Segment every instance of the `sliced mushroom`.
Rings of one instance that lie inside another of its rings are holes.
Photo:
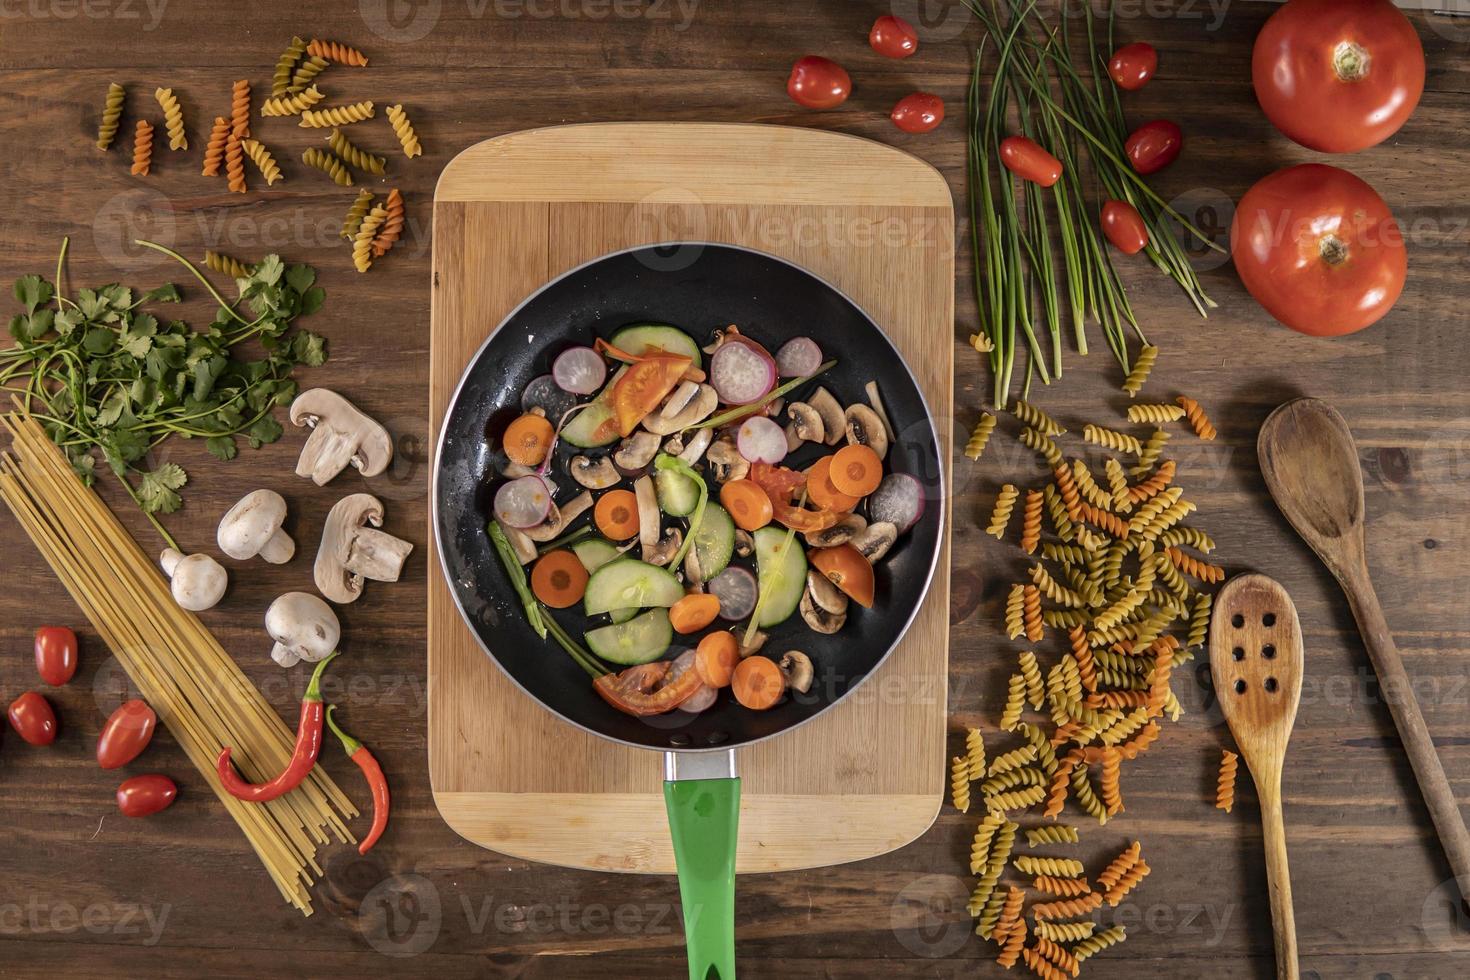
[[[592,498],[590,492],[585,491],[562,507],[553,506],[547,520],[535,527],[525,530],[525,534],[533,541],[545,543],[553,540],[563,534],[572,522],[592,507]]]
[[[509,527],[498,520],[496,522],[511,545],[516,556],[522,565],[529,564],[538,557],[538,552],[534,542],[527,536],[523,530]]]
[[[666,436],[680,430],[699,423],[712,414],[718,405],[718,395],[711,385],[700,383],[696,393],[679,413],[671,417],[667,417],[659,413],[652,414],[644,418],[642,425],[645,430],[658,436]]]
[[[699,386],[697,382],[691,381],[683,381],[665,400],[659,411],[660,416],[671,419],[678,415],[689,403],[698,392]]]
[[[809,399],[807,403],[819,414],[823,424],[823,440],[827,446],[836,445],[842,438],[845,431],[845,417],[842,407],[831,393],[825,387],[819,387]]]
[[[725,342],[725,330],[722,328],[716,328],[712,333],[712,338],[711,343],[701,348],[704,353],[708,354],[712,354]]]
[[[754,552],[754,545],[753,536],[748,532],[743,529],[737,528],[735,532],[735,552],[738,557],[747,558]]]
[[[807,626],[816,632],[829,635],[837,632],[846,624],[847,613],[834,613],[824,609],[816,603],[809,588],[803,595],[799,605],[801,615]]]
[[[896,432],[882,400],[876,381],[868,381],[864,389],[870,405],[882,423],[887,437],[890,443],[897,440]]]
[[[634,491],[637,504],[639,520],[639,533],[638,538],[641,550],[641,558],[648,562],[660,543],[661,518],[653,482],[650,477],[644,476],[634,482]]]
[[[872,408],[862,404],[855,404],[848,407],[845,414],[846,424],[845,430],[848,443],[865,445],[872,449],[881,459],[885,457],[888,449],[888,437],[882,420]]]
[[[758,652],[764,645],[768,638],[767,634],[757,629],[747,629],[741,635],[741,642],[739,653],[742,658],[748,657]]]
[[[224,568],[212,557],[201,553],[186,556],[171,547],[163,551],[160,557],[161,568],[171,580],[171,592],[176,603],[183,609],[195,612],[206,610],[217,604],[223,596],[228,584],[228,577]]]
[[[574,480],[580,485],[589,489],[598,490],[605,489],[617,483],[621,478],[610,458],[603,456],[595,460],[583,455],[573,456],[569,463],[569,471]]]
[[[813,602],[821,609],[833,614],[846,614],[849,604],[849,598],[828,578],[815,570],[809,570],[807,574],[807,590]]]
[[[297,476],[310,478],[318,485],[325,485],[351,463],[366,477],[376,476],[385,470],[392,458],[393,444],[387,430],[340,395],[328,389],[314,388],[303,392],[292,402],[289,417],[294,426],[309,426],[313,430],[303,447],[296,469]]]
[[[295,542],[282,528],[287,512],[287,504],[280,494],[268,489],[261,489],[249,493],[234,505],[222,518],[217,533],[217,541],[221,550],[230,557],[242,561],[257,556],[272,564],[287,563],[295,554]]]
[[[649,465],[659,448],[659,437],[649,432],[638,431],[623,440],[613,455],[613,461],[617,468],[626,473],[641,471]]]
[[[810,690],[814,680],[814,667],[809,657],[801,651],[791,650],[783,654],[778,664],[789,689],[805,694]]]
[[[820,531],[807,532],[804,536],[806,541],[811,547],[820,548],[835,547],[852,541],[854,537],[866,529],[867,521],[858,514],[848,514],[831,527]]]
[[[720,484],[745,478],[749,473],[750,463],[739,452],[733,440],[723,436],[711,444],[706,453],[706,458],[710,467],[711,475],[716,483]]]
[[[786,413],[791,422],[791,427],[799,440],[819,443],[825,441],[826,433],[824,421],[821,414],[811,405],[805,402],[796,401],[788,406]]]
[[[339,603],[351,603],[360,597],[366,580],[396,582],[413,545],[377,529],[383,523],[384,511],[381,502],[370,494],[353,494],[342,499],[330,511],[325,523],[321,542],[314,568],[314,579],[319,591],[329,600]]]
[[[300,592],[289,592],[278,597],[267,610],[265,618],[266,630],[275,642],[271,654],[273,660],[282,667],[291,667],[302,661],[316,663],[331,655],[337,648],[340,637],[340,622],[332,609],[316,595]]]
[[[788,422],[783,428],[786,441],[786,449],[788,454],[793,453],[803,444],[803,440],[798,433],[795,424]]]
[[[704,579],[703,572],[698,559],[698,548],[691,547],[686,553],[682,568],[687,583],[692,590],[698,592],[704,592]]]
[[[713,429],[701,428],[692,431],[686,438],[684,433],[677,433],[665,441],[663,451],[671,456],[675,456],[690,466],[696,465],[702,458],[713,439]]]
[[[670,565],[683,543],[683,535],[679,528],[675,527],[669,530],[651,551],[647,553],[644,560],[651,564],[662,567]]]
[[[898,532],[895,524],[888,522],[874,522],[852,538],[850,542],[870,563],[875,564],[884,557],[895,543]]]

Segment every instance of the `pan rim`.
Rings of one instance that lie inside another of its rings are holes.
[[[901,351],[869,312],[830,280],[787,258],[747,246],[704,240],[670,240],[620,248],[594,257],[561,272],[527,295],[501,319],[467,361],[447,401],[435,442],[429,504],[433,536],[439,568],[459,616],[484,654],[524,696],[559,720],[607,742],[655,753],[680,753],[697,754],[730,753],[795,731],[848,700],[884,666],[908,633],[928,599],[946,541],[945,529],[949,518],[948,477],[949,461],[945,458],[930,401]],[[615,257],[653,249],[683,247],[716,248],[744,252],[785,265],[823,285],[852,306],[871,325],[895,355],[918,395],[938,466],[939,489],[936,513],[940,531],[925,571],[918,597],[887,649],[874,662],[871,668],[840,696],[795,723],[768,734],[730,744],[710,746],[670,746],[659,748],[605,734],[557,710],[527,689],[490,648],[474,625],[461,599],[443,545],[439,490],[448,425],[471,373],[493,340],[522,310],[548,290],[582,270]]]

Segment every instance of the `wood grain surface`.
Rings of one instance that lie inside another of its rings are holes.
[[[0,970],[5,976],[413,976],[678,977],[684,969],[673,879],[563,870],[500,857],[460,840],[434,810],[426,766],[425,608],[430,201],[439,170],[466,145],[509,132],[562,123],[637,119],[766,122],[833,129],[900,145],[936,165],[964,201],[963,97],[978,28],[959,4],[895,2],[927,37],[918,58],[890,63],[868,51],[863,34],[889,2],[435,0],[328,5],[18,0],[0,5],[1,264],[7,277],[52,270],[62,235],[72,235],[71,283],[185,281],[175,268],[126,244],[142,235],[253,258],[271,250],[318,266],[330,297],[315,326],[331,338],[333,360],[304,379],[337,388],[391,427],[399,445],[393,470],[370,484],[350,474],[320,491],[288,476],[303,435],[220,465],[191,443],[166,448],[191,473],[186,506],[169,524],[185,543],[207,548],[222,510],[256,485],[278,486],[292,503],[292,530],[315,529],[341,493],[370,488],[387,503],[387,528],[416,542],[403,584],[372,587],[342,618],[355,650],[328,690],[345,722],[378,751],[395,789],[395,820],[370,856],[330,849],[313,919],[285,907],[221,808],[190,787],[188,761],[166,736],[138,764],[179,778],[181,801],[154,820],[125,821],[110,803],[117,779],[94,765],[94,738],[122,683],[105,650],[85,631],[82,671],[69,687],[49,692],[62,715],[62,739],[43,752],[5,735],[0,754]],[[1123,268],[1146,333],[1164,349],[1151,391],[1194,395],[1212,412],[1222,437],[1204,446],[1177,439],[1182,475],[1229,571],[1262,570],[1287,586],[1302,616],[1307,675],[1282,785],[1304,977],[1459,978],[1470,956],[1470,929],[1454,912],[1449,874],[1341,591],[1269,502],[1254,456],[1255,431],[1273,406],[1300,393],[1330,398],[1352,425],[1367,480],[1367,557],[1427,724],[1458,797],[1470,796],[1470,415],[1466,409],[1470,324],[1470,160],[1470,25],[1416,14],[1430,73],[1418,112],[1391,142],[1339,161],[1372,183],[1392,206],[1409,235],[1410,281],[1395,312],[1373,329],[1335,342],[1300,337],[1275,326],[1244,292],[1228,264],[1202,261],[1204,283],[1221,308],[1201,322],[1172,284],[1141,262]],[[1216,762],[1228,736],[1201,661],[1174,681],[1189,714],[1124,774],[1127,811],[1078,848],[1093,863],[1137,838],[1154,872],[1119,913],[1130,940],[1087,963],[1087,976],[1267,977],[1274,973],[1258,808],[1248,785],[1230,816],[1211,808]],[[805,873],[743,876],[737,915],[742,973],[754,977],[1002,976],[962,913],[972,818],[947,809],[920,841],[875,860]],[[352,137],[390,159],[389,185],[403,188],[410,218],[403,241],[368,276],[355,273],[335,232],[353,192],[327,183],[298,160],[323,135],[270,119],[255,128],[282,161],[286,181],[240,196],[196,175],[209,123],[242,76],[262,89],[292,32],[360,45],[373,59],[368,69],[331,68],[321,81],[333,101],[403,102],[418,128],[426,155],[406,162],[381,118]],[[1160,77],[1127,101],[1131,119],[1174,118],[1189,136],[1184,156],[1154,183],[1218,231],[1252,182],[1283,164],[1320,158],[1281,139],[1260,113],[1249,86],[1250,43],[1272,4],[1126,3],[1118,34],[1160,47]],[[1024,572],[1020,553],[980,532],[997,486],[1041,476],[1033,457],[1003,434],[978,467],[956,458],[950,689],[951,754],[970,723],[993,727],[1016,648],[997,627],[1006,585]],[[0,518],[0,691],[8,698],[36,684],[29,638],[41,621],[76,622],[79,616],[17,527]],[[231,565],[233,590],[206,620],[288,719],[305,680],[270,664],[260,612],[278,593],[307,584],[305,566]],[[100,103],[113,79],[129,86],[125,124],[156,113],[152,88],[171,85],[185,106],[192,152],[156,149],[153,177],[130,179],[121,145],[104,155],[92,146]],[[1036,399],[1073,428],[1121,408],[1117,366],[1100,353],[1068,357],[1064,383]],[[969,226],[957,229],[954,434],[967,430],[990,387],[982,362],[962,344],[975,318]],[[853,100],[832,113],[803,112],[783,96],[790,62],[811,51],[842,59],[856,80]],[[927,137],[900,135],[886,119],[894,100],[918,87],[945,97],[951,119]],[[353,766],[330,745],[323,764],[360,795]],[[181,315],[202,326],[212,312],[188,282]],[[150,548],[149,529],[104,482],[104,493]]]

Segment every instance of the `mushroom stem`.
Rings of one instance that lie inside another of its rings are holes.
[[[283,529],[278,529],[266,542],[259,551],[259,557],[272,564],[283,564],[291,560],[295,552],[295,542]]]
[[[351,433],[344,433],[328,425],[315,424],[303,448],[296,470],[298,476],[309,478],[317,485],[324,485],[348,466],[357,450],[359,440]]]
[[[408,555],[412,549],[412,544],[397,538],[385,532],[369,527],[362,527],[355,532],[352,544],[342,567],[353,574],[372,581],[396,582]]]

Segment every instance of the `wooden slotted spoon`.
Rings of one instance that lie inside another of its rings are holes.
[[[1364,527],[1365,518],[1364,487],[1356,446],[1344,418],[1324,401],[1302,397],[1278,407],[1263,424],[1258,441],[1258,454],[1267,486],[1283,514],[1334,575],[1345,592],[1379,682],[1379,692],[1388,705],[1464,902],[1470,891],[1470,835],[1440,761],[1370,579],[1365,552]]]
[[[1252,574],[1234,577],[1220,591],[1215,601],[1210,634],[1209,652],[1216,697],[1254,781],[1260,803],[1278,978],[1298,978],[1297,946],[1281,796],[1281,777],[1286,749],[1298,710],[1303,670],[1302,634],[1295,606],[1282,586],[1267,576]]]

